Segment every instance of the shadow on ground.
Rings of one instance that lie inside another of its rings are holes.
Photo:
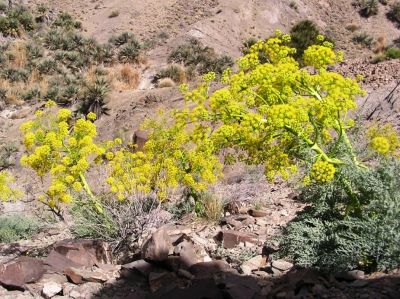
[[[329,275],[323,275],[311,269],[294,269],[277,278],[268,277],[242,276],[235,271],[213,272],[205,269],[192,277],[189,271],[169,272],[152,272],[147,276],[135,271],[126,271],[122,278],[111,284],[106,284],[93,295],[91,299],[105,298],[128,299],[237,299],[282,298],[360,298],[364,299],[369,298],[373,299],[386,298],[400,298],[400,277],[399,273],[393,275],[377,274],[372,277],[361,279],[353,279],[339,280]]]

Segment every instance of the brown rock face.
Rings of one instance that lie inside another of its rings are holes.
[[[68,259],[75,263],[83,266],[90,267],[97,264],[106,264],[111,263],[112,259],[110,250],[109,245],[105,242],[97,240],[63,240],[63,241],[56,243],[53,250],[64,256]]]
[[[163,261],[167,260],[170,249],[172,247],[172,243],[170,237],[165,229],[162,228],[153,233],[149,240],[147,240],[142,249],[142,256],[145,260],[156,261]]]
[[[63,273],[66,268],[74,267],[77,268],[84,266],[73,261],[67,258],[63,255],[59,253],[56,251],[52,250],[47,258],[45,259],[44,264],[50,266],[50,268],[54,271],[59,273]]]
[[[26,283],[34,282],[38,280],[42,277],[45,272],[42,261],[41,260],[29,257],[20,257],[14,261],[4,265],[0,265],[0,284],[7,288],[12,289],[16,289],[23,290]]]
[[[64,272],[71,281],[76,284],[80,284],[84,282],[84,281],[91,282],[99,282],[99,283],[107,281],[109,277],[107,276],[105,272],[101,271],[91,271],[83,269],[71,268],[66,268]]]
[[[228,249],[233,248],[242,242],[245,243],[249,243],[256,244],[257,242],[256,235],[252,234],[252,233],[236,231],[232,230],[223,230],[215,237],[217,241],[222,242],[224,248]]]

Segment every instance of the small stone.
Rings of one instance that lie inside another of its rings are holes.
[[[62,291],[62,289],[61,285],[56,282],[52,282],[50,281],[51,282],[46,282],[43,287],[42,293],[45,298],[51,298],[58,294]]]
[[[266,259],[260,255],[258,255],[245,262],[241,265],[241,268],[244,274],[249,275],[251,275],[253,271],[257,270],[263,267],[265,267],[266,263]]]
[[[254,234],[249,232],[245,232],[229,230],[224,230],[220,232],[219,232],[216,238],[217,241],[222,242],[224,248],[228,249],[233,248],[241,243],[247,242],[255,244],[257,243],[257,236]]]
[[[272,261],[271,266],[272,264],[272,267],[281,271],[286,271],[290,270],[293,266],[293,264],[289,262],[282,260],[275,260],[277,261]]]
[[[359,279],[364,279],[365,277],[365,275],[363,271],[355,270],[351,271],[336,273],[335,278],[339,280],[352,281]]]
[[[265,211],[259,210],[251,209],[247,212],[253,217],[264,217],[268,216],[269,213]]]

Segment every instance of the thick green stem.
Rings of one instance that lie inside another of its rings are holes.
[[[83,185],[83,188],[90,197],[91,200],[95,207],[99,213],[103,214],[103,208],[101,204],[94,195],[91,190],[89,186],[83,173],[80,173],[80,178]]]
[[[346,208],[345,216],[348,217],[350,213],[354,210],[355,211],[357,216],[361,216],[361,210],[360,203],[355,193],[354,193],[350,184],[346,178],[341,178],[340,181],[344,188],[344,189],[350,200],[350,201]]]
[[[88,184],[84,175],[85,174],[80,173],[79,175],[82,183],[83,185],[83,187],[87,194],[88,194],[93,200],[94,196]]]

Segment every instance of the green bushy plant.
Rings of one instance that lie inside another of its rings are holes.
[[[105,78],[101,77],[97,77],[94,82],[90,82],[86,83],[84,92],[83,97],[79,99],[81,103],[78,109],[78,112],[84,115],[86,115],[91,112],[95,113],[99,119],[103,114],[108,115],[109,110],[106,105],[107,98],[110,91],[110,87],[109,83]]]
[[[0,243],[9,243],[29,238],[33,235],[38,232],[43,228],[43,224],[36,218],[31,216],[23,215],[11,215],[7,216],[2,214],[0,217]]]
[[[290,46],[296,49],[295,55],[296,59],[301,59],[303,55],[305,50],[312,45],[316,43],[317,36],[321,34],[317,25],[313,21],[309,20],[302,20],[297,23],[292,27],[290,31],[291,39]]]
[[[33,31],[36,27],[36,23],[33,16],[29,10],[26,7],[19,5],[11,8],[5,9],[5,15],[0,17],[0,32],[5,36],[19,36],[23,30],[28,31]]]
[[[155,75],[153,79],[153,83],[155,83],[160,80],[164,78],[169,78],[173,80],[174,82],[179,83],[184,83],[186,80],[186,76],[185,69],[181,65],[177,65],[173,64],[166,67],[162,69]]]
[[[387,15],[389,19],[393,21],[394,22],[398,23],[400,26],[400,1],[397,1],[392,4],[390,9]]]
[[[80,22],[75,20],[69,13],[65,12],[62,12],[58,14],[56,18],[52,23],[52,27],[58,28],[56,27],[58,27],[62,28],[66,30],[80,29],[81,28],[81,24]]]
[[[303,267],[312,267],[326,272],[359,269],[370,271],[394,269],[400,265],[400,217],[400,204],[398,200],[400,193],[398,188],[400,181],[397,174],[400,170],[400,162],[396,160],[385,160],[376,168],[362,171],[355,169],[348,169],[348,176],[353,189],[363,201],[363,217],[344,217],[340,210],[341,206],[349,200],[338,184],[334,182],[328,185],[305,188],[302,195],[307,202],[312,203],[312,206],[304,210],[285,228],[280,241],[280,255],[291,259],[297,264]]]
[[[18,151],[18,150],[15,144],[7,144],[9,145],[4,145],[0,147],[0,171],[2,171],[14,165],[13,155]]]
[[[358,0],[352,3],[354,4],[357,8],[358,7],[360,15],[367,18],[374,15],[377,15],[379,11],[379,1],[377,0]]]
[[[392,47],[388,48],[385,52],[386,57],[390,59],[400,59],[400,48],[395,47]]]
[[[141,44],[135,39],[131,39],[128,43],[124,44],[120,49],[118,54],[118,58],[120,62],[129,63],[134,63],[138,62],[139,54],[140,56]]]
[[[354,43],[361,44],[369,48],[371,47],[374,41],[374,38],[366,33],[367,32],[362,32],[354,35],[352,39]]]
[[[187,43],[179,46],[172,51],[169,56],[169,62],[176,63],[181,63],[188,67],[192,67],[200,74],[204,74],[208,72],[213,71],[218,74],[222,74],[223,70],[233,65],[233,60],[229,56],[225,55],[218,56],[213,49],[209,47],[201,45],[201,42],[193,38]]]

